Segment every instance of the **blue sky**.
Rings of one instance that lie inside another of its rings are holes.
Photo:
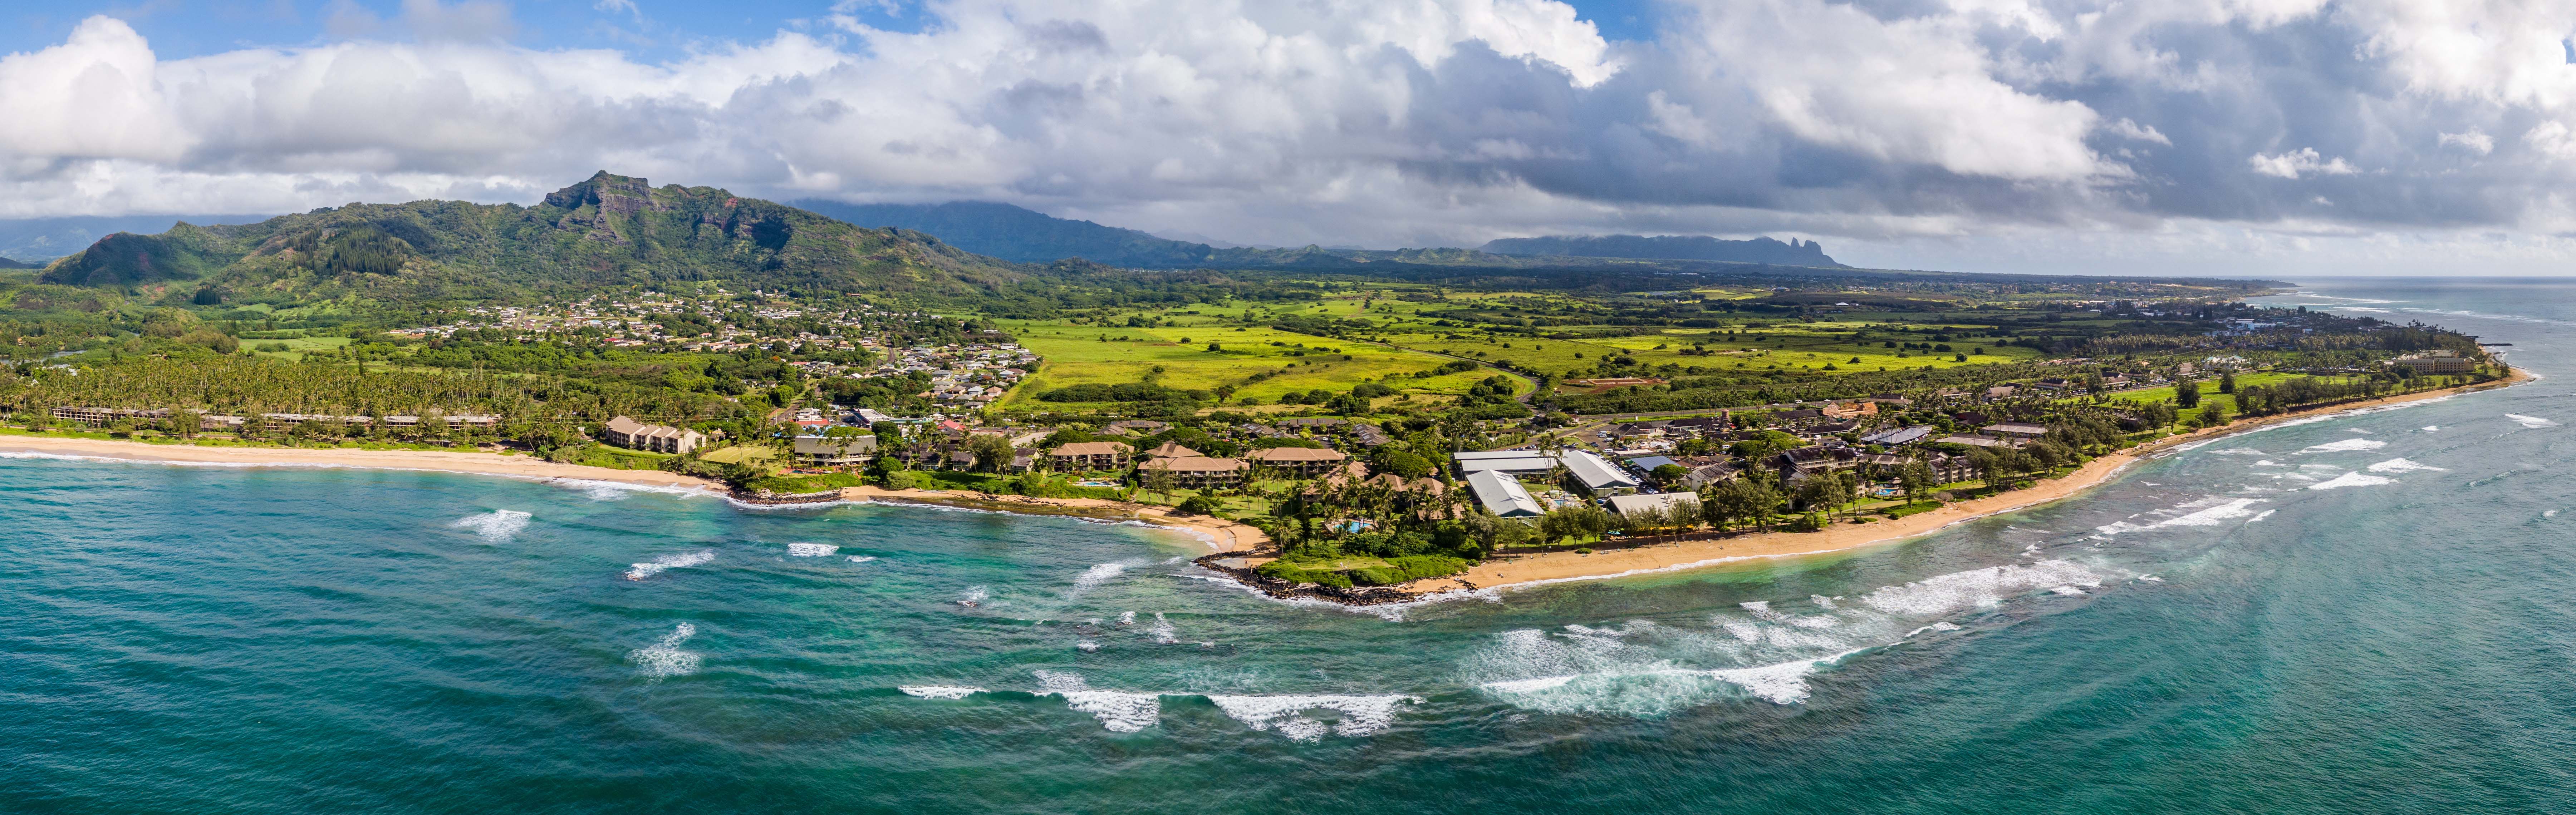
[[[2563,273],[2576,256],[2576,4],[2414,0],[1313,0],[993,0],[669,3],[637,0],[125,0],[7,4],[0,23],[0,216],[274,213],[343,203],[428,198],[527,202],[600,169],[769,197],[888,201],[994,200],[1158,233],[1277,245],[1454,246],[1535,234],[1697,234],[1815,239],[1844,261],[1884,267],[2043,272],[2344,274],[2414,272]]]
[[[320,44],[334,39],[332,19],[352,20],[352,8],[382,21],[402,18],[402,0],[143,0],[139,2],[89,3],[72,2],[22,3],[6,14],[10,24],[0,28],[0,51],[29,52],[60,43],[81,20],[98,13],[119,17],[149,39],[163,58],[185,58],[242,49]],[[674,60],[695,45],[768,39],[781,29],[812,30],[814,21],[834,11],[835,3],[810,0],[729,0],[725,2],[634,1],[631,6],[605,6],[592,0],[518,0],[507,5],[513,25],[509,41],[530,48],[605,48],[629,52],[646,61]],[[1571,4],[1608,39],[1651,39],[1652,10],[1638,0],[1588,0]],[[872,27],[905,32],[917,31],[927,21],[917,1],[845,3],[842,9]],[[380,23],[377,33],[399,35]]]

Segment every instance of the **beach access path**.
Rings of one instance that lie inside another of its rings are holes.
[[[1505,556],[1486,560],[1458,577],[1419,581],[1403,586],[1406,591],[1419,594],[1553,582],[1612,578],[1644,573],[1674,571],[1759,559],[1835,554],[1906,540],[1979,518],[2019,510],[2071,497],[2104,483],[2136,461],[2176,447],[2286,421],[2404,403],[2521,384],[2535,378],[2519,368],[2508,377],[2494,382],[2328,405],[2271,416],[2239,420],[2228,425],[2163,438],[2123,451],[2098,457],[2065,476],[2038,482],[2030,488],[1954,503],[1937,510],[1875,523],[1838,523],[1815,533],[1774,532],[1601,551],[1586,555],[1567,552]]]

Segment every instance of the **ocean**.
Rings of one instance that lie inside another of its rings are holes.
[[[1855,553],[1536,587],[1373,611],[1272,601],[1192,569],[1201,541],[1145,526],[906,507],[747,510],[704,495],[416,472],[185,466],[24,457],[0,460],[0,811],[35,813],[435,812],[506,813],[1615,812],[2565,812],[2576,802],[2576,483],[2576,375],[2576,283],[2502,280],[2316,280],[2273,303],[2436,323],[2502,342],[2542,381],[2506,390],[2273,426],[2146,461],[2088,496]]]

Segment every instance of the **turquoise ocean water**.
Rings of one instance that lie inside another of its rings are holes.
[[[1534,588],[1377,612],[1277,603],[1192,572],[1197,540],[1141,527],[891,506],[754,512],[703,496],[426,473],[0,459],[0,812],[937,813],[1166,812],[2563,812],[2576,808],[2576,395],[2576,285],[2526,281],[2335,281],[2275,301],[2436,322],[2516,345],[2511,359],[2549,378],[2511,390],[2275,427],[2146,462],[2089,497],[1855,554]]]

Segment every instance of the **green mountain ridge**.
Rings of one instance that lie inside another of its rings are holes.
[[[211,290],[218,300],[308,300],[350,296],[403,300],[506,300],[526,294],[719,279],[755,287],[952,295],[998,286],[1024,277],[1025,267],[964,251],[912,230],[862,228],[792,207],[708,187],[650,186],[646,179],[602,173],[550,194],[536,207],[430,200],[398,204],[352,204],[240,225],[203,227],[182,223],[158,235],[114,234],[45,267],[41,283],[155,290]]]

